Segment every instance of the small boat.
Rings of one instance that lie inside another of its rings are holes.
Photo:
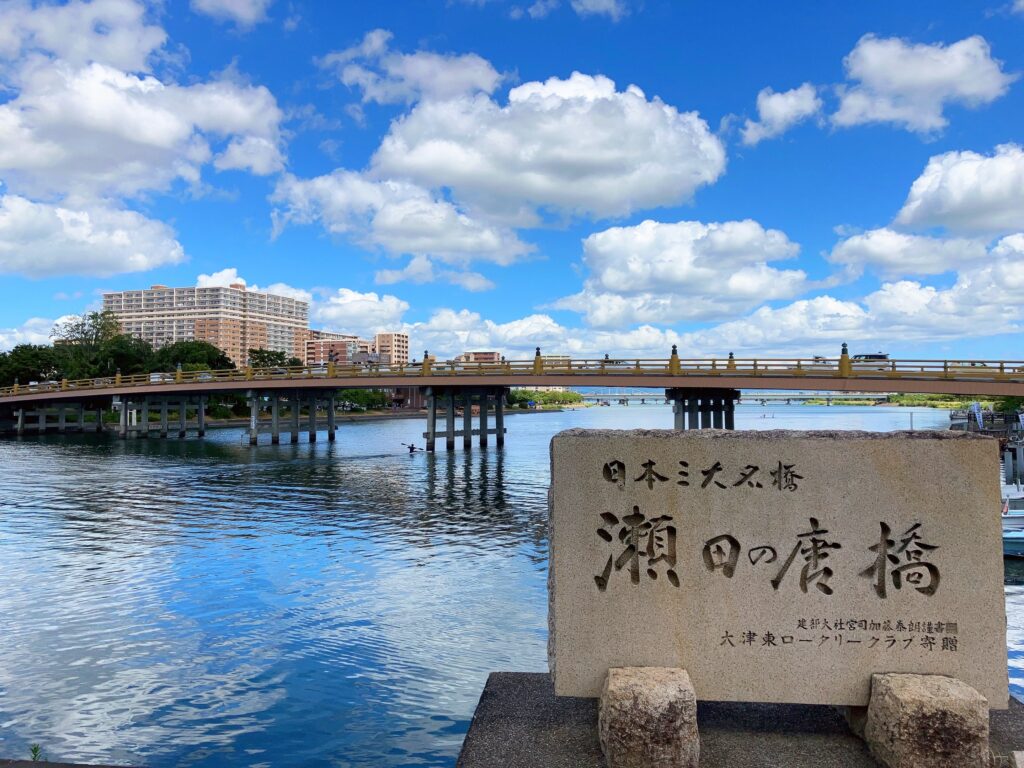
[[[1024,557],[1024,530],[1008,530],[1004,528],[1003,535],[1003,547],[1004,557]]]

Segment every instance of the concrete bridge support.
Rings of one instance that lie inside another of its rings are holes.
[[[114,402],[114,408],[119,412],[118,429],[118,437],[122,439],[151,437],[151,432],[156,430],[160,438],[167,438],[170,432],[169,423],[170,410],[177,412],[177,428],[175,432],[179,439],[186,438],[188,431],[188,421],[190,412],[194,412],[198,427],[198,437],[205,436],[205,413],[207,402],[206,397],[157,396],[147,395],[136,401],[123,398]],[[150,418],[150,413],[155,410],[159,411],[159,422],[154,425]]]
[[[271,444],[280,444],[282,432],[289,432],[289,443],[298,443],[301,432],[306,431],[308,442],[313,443],[317,440],[319,410],[322,405],[325,409],[328,442],[336,441],[337,424],[336,419],[336,400],[334,391],[309,393],[296,391],[291,392],[287,397],[288,417],[287,423],[282,417],[282,399],[278,392],[267,393],[254,390],[249,390],[248,395],[250,406],[250,415],[248,431],[248,441],[251,446],[259,445],[259,434],[271,433]],[[265,405],[269,407],[270,415],[269,425],[260,418]],[[304,427],[302,421],[302,410],[304,406],[307,410],[307,419]]]
[[[738,390],[696,389],[672,388],[665,391],[665,398],[673,404],[674,418],[674,430],[700,429],[735,429],[735,404],[739,397]]]
[[[455,450],[456,438],[461,436],[464,450],[471,449],[473,436],[477,436],[481,448],[487,447],[490,435],[494,435],[497,447],[503,447],[505,442],[504,405],[507,389],[503,387],[469,388],[461,387],[428,387],[423,390],[427,413],[426,431],[422,435],[426,441],[426,450],[432,453],[435,449],[435,442],[441,435],[438,425],[438,414],[443,408],[444,422],[443,433],[447,452]],[[472,408],[475,400],[478,406],[478,429],[472,429]],[[462,429],[456,430],[456,403],[462,405]],[[489,426],[489,418],[493,408],[494,426]]]
[[[63,403],[55,406],[39,405],[33,411],[21,408],[14,411],[14,419],[15,433],[20,436],[24,435],[34,419],[36,434],[44,434],[52,429],[62,434],[72,431],[85,432],[85,405],[81,403]]]

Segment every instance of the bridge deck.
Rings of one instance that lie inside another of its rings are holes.
[[[681,388],[842,392],[886,392],[1000,396],[1024,396],[1024,361],[964,361],[898,360],[863,363],[844,358],[827,361],[798,359],[718,360],[685,360],[674,357],[666,360],[535,360],[492,363],[436,363],[388,366],[347,366],[328,364],[314,367],[196,371],[23,384],[0,389],[0,405],[12,406],[35,401],[95,400],[124,395],[153,395],[243,392],[254,388],[263,392],[318,389],[421,387],[490,387],[587,386],[650,389]]]

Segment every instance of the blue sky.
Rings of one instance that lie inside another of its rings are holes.
[[[362,333],[405,328],[415,348],[446,356],[470,349],[496,349],[516,358],[536,347],[576,355],[665,356],[674,342],[686,356],[835,354],[846,339],[854,352],[883,350],[904,357],[1018,358],[1024,293],[1024,0],[982,2],[812,3],[788,14],[761,2],[697,3],[621,0],[465,0],[363,3],[286,0],[101,0],[48,3],[5,0],[0,14],[0,348],[45,339],[55,318],[96,307],[99,291],[149,286],[245,282],[309,298],[313,326]]]

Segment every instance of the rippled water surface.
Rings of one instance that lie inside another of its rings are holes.
[[[341,423],[337,443],[247,447],[238,430],[212,431],[206,439],[121,441],[97,435],[0,440],[0,757],[26,757],[30,743],[40,743],[47,758],[166,766],[453,765],[487,674],[494,670],[546,670],[546,500],[549,438],[561,429],[577,426],[618,428],[671,426],[667,406],[633,406],[560,413],[517,414],[507,419],[508,443],[504,450],[408,455],[400,443],[422,441],[423,419]],[[905,429],[948,426],[948,412],[928,409],[740,406],[738,428]],[[1024,684],[1024,587],[1008,586],[1012,679],[1018,694]]]

